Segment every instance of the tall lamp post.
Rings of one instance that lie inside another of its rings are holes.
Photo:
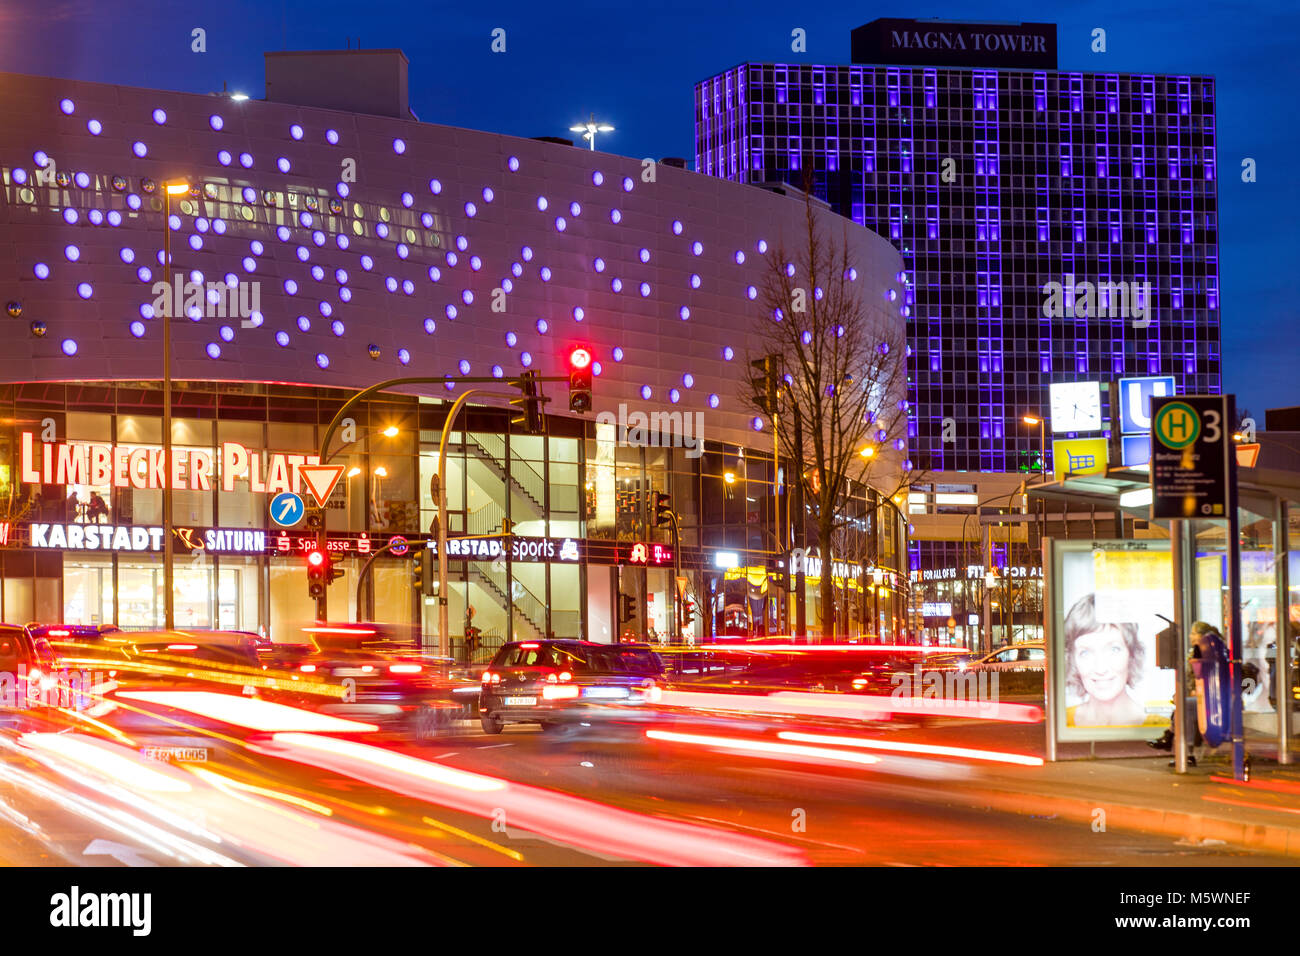
[[[163,419],[162,426],[164,474],[163,499],[164,625],[168,631],[175,628],[174,603],[174,573],[172,547],[173,524],[172,495],[172,440],[171,311],[170,303],[163,316]],[[170,208],[172,195],[184,195],[190,191],[189,182],[182,180],[163,182],[164,204],[164,276],[171,278]]]
[[[1025,424],[1038,427],[1040,431],[1040,475],[1045,482],[1046,476],[1045,443],[1045,420],[1039,417],[1031,415],[1026,415],[1021,419]]]

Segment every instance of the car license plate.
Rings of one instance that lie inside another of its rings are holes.
[[[505,697],[505,704],[508,706],[532,706],[536,705],[537,697]]]

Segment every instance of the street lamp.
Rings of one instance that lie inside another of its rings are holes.
[[[174,607],[174,573],[172,549],[173,518],[172,503],[172,478],[171,321],[171,308],[163,309],[163,421],[162,425],[164,480],[163,487],[164,627],[169,630],[175,628]],[[187,194],[191,189],[187,180],[171,180],[163,183],[164,205],[164,233],[163,264],[165,278],[171,278],[170,206],[172,196]]]
[[[597,124],[594,118],[594,113],[591,113],[589,121],[583,124],[577,125],[570,127],[570,132],[582,132],[582,138],[589,141],[591,150],[594,151],[595,136],[597,132],[601,133],[614,131],[614,127],[607,124]]]
[[[1046,466],[1045,453],[1045,420],[1039,417],[1031,415],[1026,415],[1021,419],[1027,425],[1040,427],[1040,477],[1045,481],[1046,475],[1045,470]]]

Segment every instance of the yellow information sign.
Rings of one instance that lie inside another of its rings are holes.
[[[1053,471],[1055,479],[1060,480],[1068,473],[1073,475],[1104,474],[1108,461],[1108,441],[1104,438],[1087,438],[1083,439],[1053,439]]]

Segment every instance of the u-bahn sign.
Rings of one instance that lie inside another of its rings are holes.
[[[1151,519],[1226,519],[1229,514],[1229,478],[1230,456],[1234,453],[1230,439],[1230,396],[1185,395],[1178,397],[1151,397],[1151,452],[1150,467],[1152,492]]]

